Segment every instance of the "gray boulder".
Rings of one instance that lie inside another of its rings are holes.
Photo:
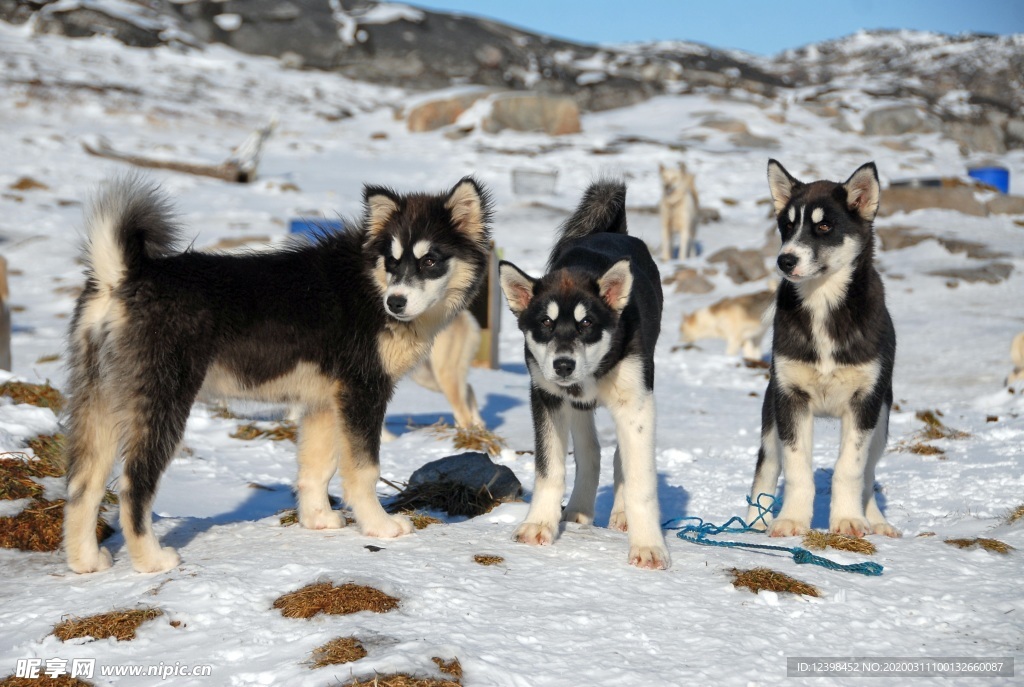
[[[409,488],[432,483],[453,483],[462,485],[474,492],[486,488],[494,500],[513,500],[522,494],[522,485],[510,468],[495,464],[486,454],[478,452],[465,452],[436,460],[422,466],[411,475],[409,482]]]

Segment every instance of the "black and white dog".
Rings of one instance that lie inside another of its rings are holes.
[[[397,381],[425,357],[437,332],[468,304],[483,280],[488,252],[490,212],[487,193],[469,176],[445,194],[401,194],[379,187],[365,187],[363,225],[273,253],[226,255],[174,250],[179,234],[165,199],[155,188],[132,178],[115,182],[95,201],[88,223],[87,280],[69,328],[71,398],[67,423],[68,496],[65,521],[65,546],[69,567],[78,573],[109,568],[110,554],[98,547],[95,530],[105,483],[118,452],[125,460],[120,492],[120,520],[134,568],[142,573],[168,570],[180,560],[172,548],[161,548],[152,530],[150,508],[160,477],[182,437],[192,403],[201,389],[214,397],[242,397],[304,406],[298,451],[298,517],[303,527],[340,528],[345,522],[330,506],[326,487],[340,465],[345,499],[364,535],[390,538],[412,531],[407,517],[386,514],[376,496],[380,434],[387,406]]]
[[[531,377],[531,400],[535,437],[536,484],[529,513],[514,535],[517,541],[533,544],[549,545],[557,535],[560,520],[588,524],[593,520],[600,465],[600,449],[594,419],[597,404],[608,407],[616,424],[618,444],[614,460],[614,501],[609,525],[629,532],[629,562],[643,568],[668,568],[669,558],[660,527],[655,456],[654,348],[660,332],[662,294],[659,272],[644,241],[626,234],[625,185],[617,182],[597,182],[587,190],[578,208],[562,227],[543,278],[535,280],[510,263],[500,263],[500,284],[525,336],[525,358]],[[565,488],[565,463],[571,430],[577,469],[572,495],[563,513],[561,504]]]
[[[870,533],[900,536],[880,512],[874,493],[875,468],[886,446],[896,343],[895,331],[886,306],[883,284],[874,266],[874,220],[881,196],[875,164],[863,164],[845,183],[818,181],[804,184],[793,177],[775,160],[769,160],[768,179],[783,242],[777,264],[783,279],[776,297],[771,373],[762,409],[761,445],[750,500],[755,501],[761,493],[775,494],[781,465],[785,475],[785,497],[779,515],[768,525],[771,536],[799,535],[809,531],[815,490],[812,462],[813,417],[822,416],[841,418],[841,450],[833,473],[829,530],[857,537]],[[756,518],[758,510],[751,505],[747,520]]]

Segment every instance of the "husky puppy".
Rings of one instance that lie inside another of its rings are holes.
[[[669,558],[660,527],[655,461],[654,349],[659,333],[663,298],[658,270],[644,242],[626,234],[625,185],[618,182],[597,182],[587,190],[577,210],[562,227],[543,278],[534,279],[507,261],[500,264],[500,284],[525,338],[525,360],[531,376],[531,400],[535,437],[536,484],[529,513],[514,535],[522,543],[546,545],[555,540],[560,520],[588,524],[593,521],[601,452],[593,417],[598,404],[606,405],[615,420],[618,440],[614,461],[614,501],[609,525],[629,533],[629,562],[643,568],[668,568]],[[577,469],[572,495],[564,512],[561,505],[565,487],[565,462],[571,430]]]
[[[487,193],[469,176],[444,194],[403,194],[372,185],[365,188],[363,225],[278,252],[226,255],[174,250],[179,234],[165,198],[153,187],[133,178],[113,182],[94,203],[88,225],[86,286],[76,305],[69,333],[70,399],[66,430],[68,485],[64,541],[69,567],[79,573],[109,568],[111,555],[98,547],[94,529],[105,483],[119,452],[125,462],[120,489],[120,520],[134,568],[141,572],[165,571],[180,561],[174,549],[161,547],[152,531],[150,507],[160,478],[182,437],[190,407],[202,387],[208,395],[300,404],[305,408],[298,447],[298,514],[301,525],[313,529],[342,527],[344,521],[328,502],[327,484],[340,466],[344,495],[364,535],[390,538],[412,531],[408,518],[386,514],[376,497],[380,431],[395,384],[427,355],[434,337],[469,302],[483,280],[488,250],[490,213]]]
[[[885,450],[892,394],[892,377],[896,347],[895,331],[885,303],[883,283],[874,266],[874,220],[881,196],[875,163],[863,164],[844,184],[821,180],[803,184],[790,175],[776,160],[768,161],[768,179],[782,241],[777,263],[783,280],[777,291],[770,379],[763,402],[761,444],[751,494],[752,502],[762,493],[775,494],[781,465],[785,475],[785,496],[781,511],[768,530],[772,536],[801,535],[810,528],[815,489],[812,462],[813,417],[822,416],[841,418],[841,449],[833,474],[829,529],[833,532],[855,536],[871,533],[900,536],[879,510],[874,493],[875,466]],[[758,511],[752,505],[747,514],[752,522]]]
[[[745,358],[755,360],[761,357],[761,341],[768,328],[768,324],[764,318],[774,299],[774,288],[736,297],[725,298],[711,305],[683,317],[680,329],[682,341],[687,344],[703,338],[721,338],[726,340],[727,346],[726,354],[732,356],[742,352]]]
[[[680,238],[679,258],[686,258],[696,255],[696,233],[699,216],[699,204],[694,175],[689,173],[684,163],[680,163],[677,167],[666,167],[659,164],[659,171],[662,183],[662,197],[659,205],[663,239],[662,244],[662,258],[666,263],[672,259],[674,235],[678,234]]]
[[[1013,371],[1009,374],[1005,382],[1007,386],[1024,380],[1024,331],[1016,335],[1012,341],[1010,354],[1014,367]]]

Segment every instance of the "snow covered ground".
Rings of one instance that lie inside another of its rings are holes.
[[[277,512],[293,505],[294,444],[230,439],[237,424],[197,405],[155,503],[157,535],[181,553],[181,567],[160,576],[133,573],[120,534],[109,540],[116,566],[99,575],[69,573],[60,554],[0,550],[0,676],[11,674],[18,658],[97,658],[101,664],[211,664],[212,678],[174,678],[174,685],[325,685],[378,671],[432,672],[431,656],[459,657],[468,685],[776,684],[786,680],[786,656],[1014,657],[1024,659],[1023,523],[1001,525],[1001,516],[1024,501],[1024,395],[1004,389],[1010,339],[1024,328],[1024,218],[923,211],[878,221],[986,243],[1016,267],[1007,281],[949,286],[928,270],[982,263],[949,253],[933,240],[879,256],[899,337],[890,451],[878,470],[883,508],[903,539],[874,539],[884,575],[866,577],[793,564],[788,556],[701,547],[669,537],[673,568],[663,573],[627,567],[625,535],[605,529],[611,502],[612,423],[598,413],[605,463],[596,527],[569,526],[553,547],[532,549],[509,540],[528,504],[509,503],[477,519],[439,524],[392,542],[366,539],[353,527],[331,532],[280,526]],[[630,181],[631,230],[658,246],[657,203],[657,164],[683,160],[696,172],[702,204],[721,210],[722,221],[699,228],[705,256],[725,246],[760,247],[768,230],[765,160],[776,156],[799,178],[844,178],[865,160],[875,159],[884,179],[962,173],[968,162],[953,143],[934,134],[905,137],[910,153],[839,129],[795,103],[700,95],[658,98],[630,108],[584,116],[583,134],[560,138],[508,132],[450,140],[439,133],[410,135],[392,113],[413,95],[313,72],[284,70],[277,62],[212,47],[201,53],[130,49],[108,40],[31,37],[26,29],[0,24],[0,251],[9,261],[15,377],[63,385],[62,341],[81,273],[77,258],[82,203],[101,180],[124,167],[86,155],[79,143],[103,134],[119,148],[215,163],[273,114],[282,122],[265,149],[258,182],[245,186],[178,174],[153,173],[177,202],[198,248],[248,236],[284,240],[289,217],[355,215],[364,181],[410,190],[446,188],[466,173],[476,174],[495,193],[497,244],[521,268],[540,273],[556,226],[590,179],[612,173]],[[694,514],[718,524],[743,511],[757,449],[764,371],[743,366],[715,340],[676,350],[681,315],[718,299],[763,288],[763,283],[736,286],[722,273],[704,297],[667,292],[657,362],[659,495],[664,519]],[[532,486],[531,429],[521,336],[505,311],[500,341],[501,369],[470,374],[486,421],[509,445],[498,459]],[[455,450],[425,431],[408,429],[452,416],[442,396],[404,382],[389,411],[388,428],[402,436],[381,451],[384,477],[404,481],[417,466]],[[367,583],[401,599],[391,613],[288,619],[270,607],[275,597],[317,580]],[[143,626],[135,641],[60,642],[49,632],[64,615],[86,615],[132,606],[159,606],[166,615]],[[734,590],[726,570],[767,565],[820,587],[821,599]],[[26,438],[59,430],[51,412],[0,399],[0,450],[22,450]],[[913,413],[938,408],[949,425],[971,433],[970,439],[938,441],[946,459],[896,451],[923,426]],[[310,670],[309,651],[335,636],[361,637],[370,656],[345,666]],[[699,126],[711,115],[742,120],[754,134],[781,140],[777,150],[737,148],[723,132]],[[513,169],[557,170],[557,193],[540,199],[513,196],[510,178]],[[818,485],[825,488],[838,447],[836,423],[818,422],[815,445]],[[944,538],[995,536],[1018,549],[1007,556],[947,546]],[[1000,158],[1011,170],[1014,192],[1024,192],[1024,152]],[[814,526],[827,526],[828,494],[818,493]],[[480,552],[505,557],[502,565],[482,568],[471,559]],[[25,175],[48,188],[20,191],[9,187]],[[158,685],[153,677],[115,680],[109,684]],[[865,557],[829,551],[826,555],[845,564]],[[657,142],[688,145],[684,154]],[[24,504],[4,502],[2,515]],[[941,684],[978,684],[962,677]],[[850,93],[854,120],[860,96]]]

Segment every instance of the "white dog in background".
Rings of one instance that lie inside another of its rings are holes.
[[[696,231],[699,218],[699,204],[694,175],[689,173],[684,163],[679,163],[678,167],[669,167],[659,164],[659,170],[662,183],[662,197],[660,203],[660,214],[663,238],[662,245],[662,260],[667,262],[672,260],[674,236],[678,234],[680,238],[679,251],[680,258],[687,258],[696,255]]]
[[[1005,384],[1010,385],[1019,382],[1024,382],[1024,331],[1016,335],[1012,341],[1010,354],[1014,365],[1014,369],[1008,376]]]
[[[772,284],[769,289],[736,297],[726,298],[683,317],[680,329],[682,341],[688,343],[707,338],[721,338],[727,342],[726,355],[735,355],[742,352],[744,358],[754,360],[761,359],[761,341],[770,324],[770,317],[765,317],[773,304],[776,285]]]

